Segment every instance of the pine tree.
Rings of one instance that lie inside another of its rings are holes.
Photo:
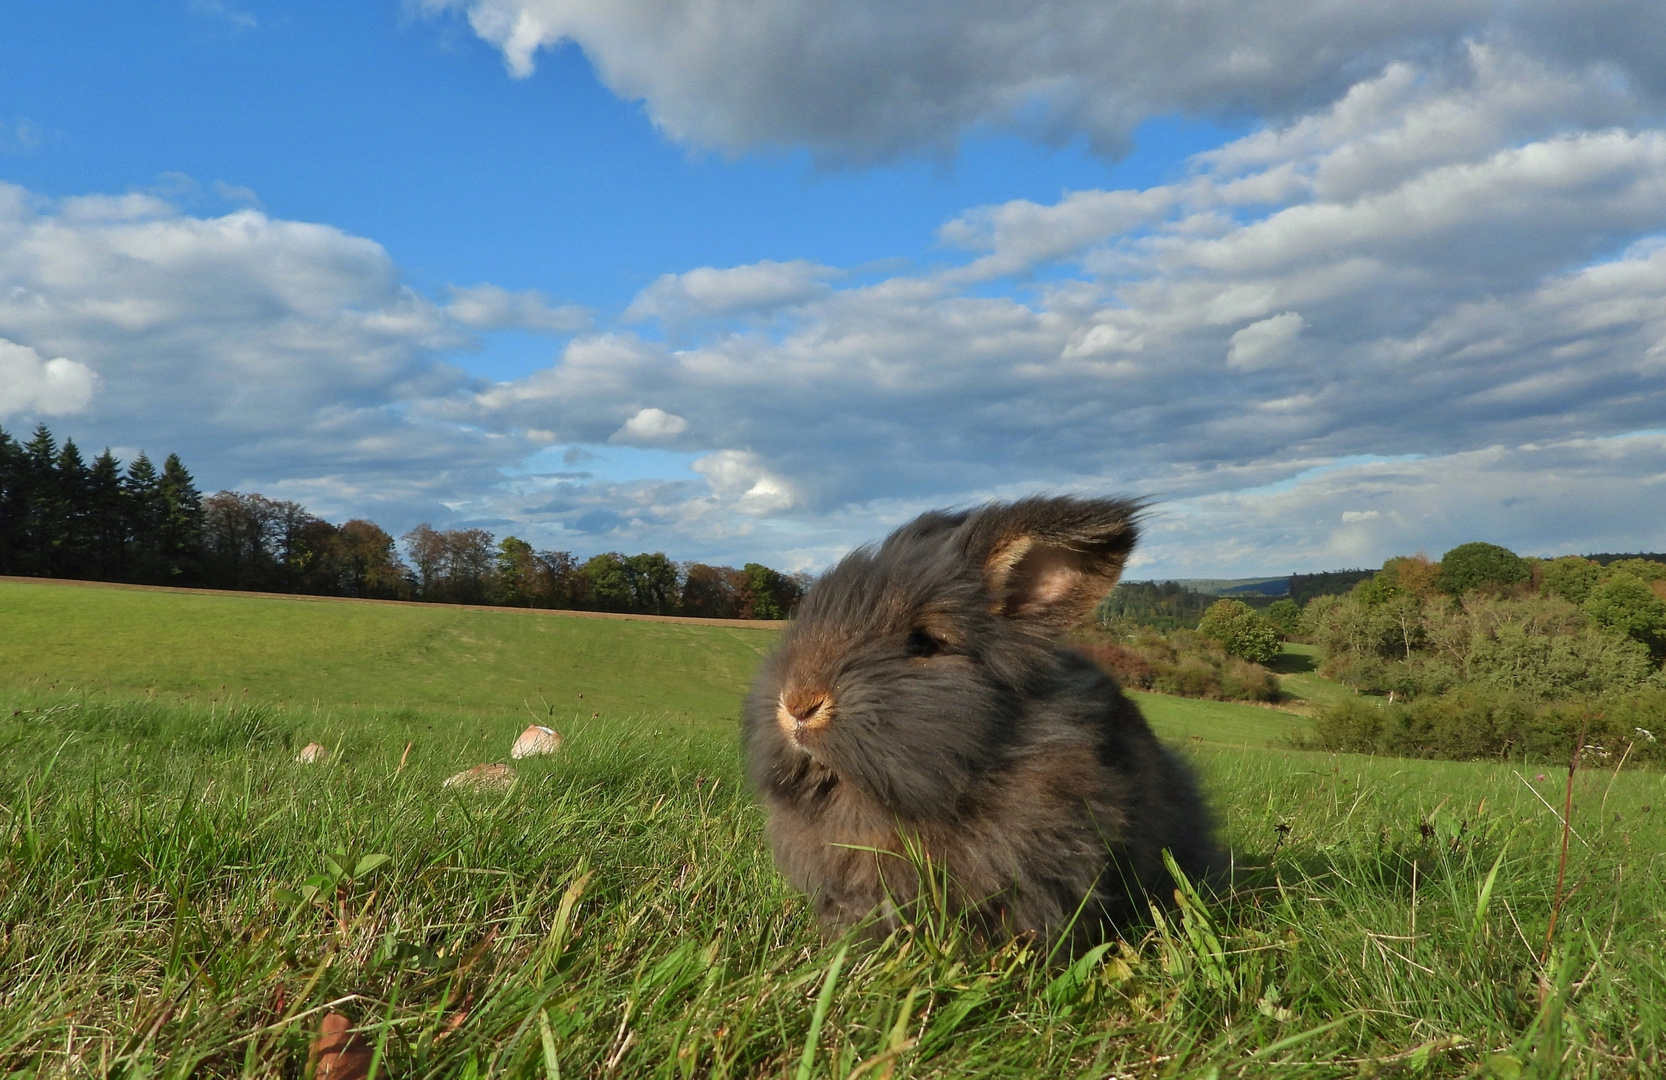
[[[165,461],[158,489],[166,511],[162,531],[161,555],[168,580],[193,581],[199,576],[202,541],[202,496],[195,486],[193,478],[176,454],[170,454]]]
[[[73,439],[66,439],[61,447],[55,463],[55,474],[61,518],[59,539],[51,560],[52,574],[58,577],[84,578],[92,575],[93,546],[89,533],[90,470]]]
[[[120,466],[110,449],[106,448],[94,461],[88,474],[86,512],[86,534],[90,543],[92,555],[89,568],[98,580],[124,580],[128,575],[128,518]]]
[[[21,446],[0,426],[0,574],[12,574],[21,572],[17,565],[18,553],[22,540],[22,522],[25,505],[21,488],[23,475],[24,452]]]
[[[23,449],[20,490],[23,511],[21,526],[18,572],[26,575],[51,576],[55,552],[62,542],[64,509],[61,503],[55,464],[59,453],[58,444],[45,425],[41,423]]]
[[[146,454],[142,452],[130,463],[122,483],[127,534],[129,538],[128,577],[133,581],[152,583],[167,580],[162,555],[163,535],[167,514],[160,488],[160,478],[153,464]]]

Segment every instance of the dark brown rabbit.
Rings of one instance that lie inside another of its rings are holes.
[[[1160,744],[1138,710],[1101,670],[1056,640],[1112,588],[1136,540],[1139,504],[1123,500],[1040,497],[968,511],[928,513],[899,529],[877,547],[855,550],[813,585],[745,704],[745,738],[749,776],[769,810],[768,834],[781,871],[812,899],[825,931],[836,933],[873,914],[875,932],[887,932],[921,893],[921,854],[946,881],[948,905],[986,936],[1032,933],[1054,940],[1067,929],[1077,945],[1113,934],[1173,894],[1163,849],[1189,877],[1206,877],[1217,858],[1209,816],[1189,768]]]

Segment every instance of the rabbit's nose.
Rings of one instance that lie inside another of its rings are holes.
[[[781,694],[778,700],[777,719],[786,734],[796,742],[806,734],[826,726],[832,717],[833,710],[831,700],[823,693],[795,693],[789,691]]]

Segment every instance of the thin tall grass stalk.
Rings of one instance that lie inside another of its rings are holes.
[[[1565,897],[1565,883],[1572,809],[1574,780],[1583,751],[1587,733],[1586,727],[1583,723],[1570,761],[1565,789],[1565,796],[1560,843],[1560,855],[1553,903],[1549,917],[1545,941],[1540,961],[1541,967],[1547,965],[1558,919]],[[1545,985],[1541,980],[1541,991]]]

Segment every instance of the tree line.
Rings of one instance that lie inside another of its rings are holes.
[[[177,453],[168,455],[160,469],[142,452],[124,467],[108,449],[88,463],[72,439],[59,442],[43,424],[24,442],[0,428],[0,574],[356,597],[748,619],[784,619],[796,605],[810,579],[754,563],[734,567],[672,561],[663,553],[602,553],[583,560],[566,551],[540,550],[514,535],[499,539],[484,529],[436,529],[424,522],[398,539],[366,518],[331,524],[296,502],[228,490],[203,497]]]
[[[1362,696],[1316,712],[1316,745],[1329,749],[1423,757],[1564,760],[1581,744],[1593,763],[1666,763],[1666,564],[1656,555],[1598,559],[1570,556],[1547,560],[1523,558],[1503,547],[1480,542],[1461,545],[1435,561],[1420,554],[1396,557],[1344,595],[1317,597],[1302,610],[1301,629],[1323,652],[1322,672],[1360,690]]]

